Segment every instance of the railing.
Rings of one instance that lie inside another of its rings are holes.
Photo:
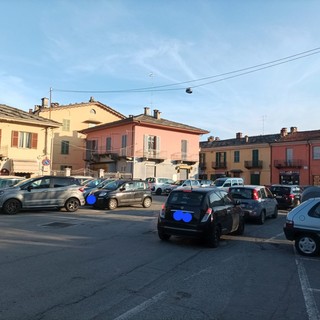
[[[212,162],[212,168],[215,169],[226,169],[227,167],[227,162]]]
[[[199,160],[199,154],[190,154],[182,152],[179,152],[171,154],[171,160],[173,161],[177,161],[194,162],[198,162]]]
[[[254,161],[244,161],[244,167],[248,169],[252,169],[256,168],[257,169],[261,169],[263,166],[263,161],[261,160],[256,160]]]
[[[274,167],[279,168],[277,169],[284,168],[301,168],[303,165],[303,160],[299,159],[294,159],[296,160],[274,160]]]

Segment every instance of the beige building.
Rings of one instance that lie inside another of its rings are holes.
[[[70,168],[72,174],[87,174],[87,168],[84,160],[85,148],[85,135],[78,131],[99,125],[124,119],[127,117],[111,108],[95,100],[91,97],[89,101],[80,103],[65,105],[60,105],[57,103],[51,103],[51,107],[49,107],[49,100],[43,97],[41,106],[35,106],[34,113],[46,118],[62,123],[62,126],[54,132],[54,136],[52,142],[52,168],[53,172],[64,172],[66,168]]]
[[[57,122],[43,118],[33,114],[31,109],[29,113],[19,109],[0,104],[0,175],[17,175],[29,177],[35,175],[50,173],[51,143],[51,139],[54,132],[61,124]]]

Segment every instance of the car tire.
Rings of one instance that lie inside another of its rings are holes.
[[[165,233],[162,229],[158,229],[158,234],[159,238],[163,241],[168,241],[170,239],[171,235]]]
[[[274,212],[271,217],[274,219],[276,219],[278,216],[278,210],[277,206],[274,210]]]
[[[16,199],[9,199],[4,203],[2,208],[4,213],[7,214],[11,215],[16,214],[20,211],[22,207],[20,201]]]
[[[155,195],[161,195],[162,193],[162,189],[160,188],[158,188],[155,193],[157,194]]]
[[[258,222],[261,226],[262,225],[265,223],[266,215],[265,211],[262,211],[258,220]]]
[[[305,256],[315,256],[319,254],[320,250],[320,240],[316,236],[309,234],[300,234],[296,240],[295,238],[295,247],[299,254]]]
[[[211,248],[217,248],[219,246],[220,238],[220,230],[218,226],[214,225],[213,226],[208,234],[206,238],[207,245]]]
[[[117,200],[113,198],[111,198],[110,200],[109,198],[108,204],[108,208],[109,210],[113,210],[117,208],[118,204]]]
[[[73,212],[77,211],[80,206],[80,202],[79,199],[75,198],[71,198],[67,200],[65,204],[65,209],[69,212]]]
[[[244,218],[240,218],[239,223],[237,230],[232,233],[235,235],[243,235],[244,233],[245,227],[245,223]]]
[[[144,198],[142,205],[144,208],[148,208],[150,207],[152,203],[152,199],[149,197],[145,197],[147,198]]]

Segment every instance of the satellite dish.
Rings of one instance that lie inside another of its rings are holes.
[[[186,89],[186,93],[191,94],[192,93],[192,89],[189,87],[187,88]]]

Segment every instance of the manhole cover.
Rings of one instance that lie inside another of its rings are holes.
[[[62,222],[53,222],[51,223],[45,224],[42,226],[47,227],[62,228],[71,226],[74,224]]]

